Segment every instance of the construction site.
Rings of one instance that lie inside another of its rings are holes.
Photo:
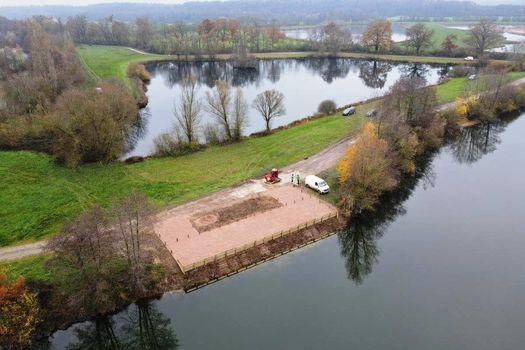
[[[206,279],[217,278],[233,272],[231,266],[221,271],[216,269],[207,277],[202,277],[202,271],[234,257],[244,256],[244,261],[235,265],[239,269],[248,264],[256,264],[257,260],[270,258],[272,254],[263,254],[258,258],[254,256],[247,258],[247,253],[256,251],[263,252],[265,246],[273,245],[274,255],[295,247],[290,242],[301,244],[331,233],[317,230],[317,234],[297,239],[303,233],[309,229],[337,219],[338,211],[334,206],[323,200],[311,190],[306,189],[299,185],[291,183],[289,174],[285,174],[282,182],[275,171],[275,177],[250,181],[219,195],[222,200],[214,201],[212,197],[186,204],[163,213],[156,222],[154,231],[171,255],[182,273],[188,277],[200,272],[199,283],[195,282],[190,284],[207,283]],[[276,242],[289,242],[279,249],[275,249]]]

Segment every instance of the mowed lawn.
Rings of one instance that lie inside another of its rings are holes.
[[[116,46],[84,45],[79,45],[76,49],[81,59],[88,74],[92,77],[97,79],[116,78],[121,80],[128,84],[127,72],[127,68],[130,63],[143,61],[169,59],[170,56],[147,54],[147,55],[136,52],[124,47]]]

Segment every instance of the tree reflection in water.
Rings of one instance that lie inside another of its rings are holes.
[[[362,61],[358,63],[359,69],[359,76],[368,87],[382,89],[387,81],[388,74],[392,69],[393,65],[387,62],[383,61],[378,61],[375,60],[371,61]]]
[[[176,349],[178,346],[178,340],[172,328],[170,319],[165,316],[161,313],[149,302],[139,302],[129,307],[127,311],[118,315],[113,317],[109,316],[100,317],[86,325],[78,327],[74,330],[77,340],[77,342],[68,346],[67,350],[79,350],[83,349],[102,350],[114,350],[118,349],[135,350],[165,350]]]
[[[266,79],[274,83],[279,82],[283,71],[297,70],[301,66],[305,68],[313,75],[320,76],[325,82],[330,83],[337,79],[345,78],[351,70],[359,69],[360,77],[369,88],[383,88],[387,80],[388,74],[396,64],[380,61],[368,61],[338,58],[310,58],[302,60],[289,59],[259,60],[256,70],[235,70],[229,62],[219,61],[185,62],[167,62],[152,64],[147,68],[154,74],[162,74],[167,76],[165,80],[170,88],[179,83],[187,76],[193,76],[201,84],[213,89],[217,80],[223,80],[235,87],[241,87],[251,84],[258,86]],[[397,64],[405,76],[424,76],[429,73],[428,66],[419,64],[415,65]]]
[[[418,63],[413,63],[415,64],[409,64],[403,65],[400,67],[401,75],[403,78],[411,78],[409,79],[418,78],[425,78],[428,76],[429,70],[429,66],[427,65],[422,64]]]
[[[472,127],[462,128],[459,132],[458,136],[453,139],[449,145],[456,160],[462,164],[472,164],[478,161],[486,155],[494,152],[501,141],[500,135],[510,123],[514,121],[519,115],[519,113],[513,113],[489,123],[481,123]]]
[[[338,233],[338,238],[341,249],[341,254],[345,259],[345,263],[349,279],[353,280],[356,285],[363,283],[365,277],[371,273],[380,253],[380,250],[377,245],[377,240],[383,236],[390,224],[398,218],[406,213],[404,203],[410,196],[420,181],[423,181],[423,186],[433,186],[435,176],[431,164],[434,157],[435,153],[430,153],[422,157],[418,162],[416,173],[404,177],[400,182],[399,187],[393,191],[387,193],[382,196],[374,211],[366,211],[354,216],[348,221],[347,226]]]

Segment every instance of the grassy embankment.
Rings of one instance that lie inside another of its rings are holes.
[[[423,51],[429,53],[443,50],[442,43],[448,35],[453,34],[457,36],[456,45],[458,45],[460,48],[465,46],[464,41],[468,34],[466,30],[447,28],[447,26],[438,23],[426,22],[421,22],[427,27],[433,30],[434,32],[432,39],[433,42],[431,46]],[[394,45],[401,49],[406,49],[405,42],[399,42]],[[406,24],[409,26],[416,23]]]
[[[281,167],[318,152],[334,142],[357,131],[366,119],[364,115],[370,107],[369,103],[359,107],[356,115],[349,118],[342,117],[340,113],[311,121],[292,128],[279,131],[266,137],[248,139],[238,144],[208,147],[204,151],[176,158],[156,158],[132,165],[119,163],[108,165],[91,164],[74,169],[69,169],[56,165],[49,156],[30,152],[0,152],[0,182],[6,186],[0,193],[0,216],[3,222],[0,228],[0,246],[4,246],[42,239],[56,233],[64,221],[75,216],[95,203],[107,204],[114,198],[125,195],[132,189],[138,189],[160,206],[173,205],[194,199],[229,186],[249,178],[261,175],[267,169],[275,166]],[[110,76],[125,77],[126,62],[144,60],[144,55],[131,52],[127,59],[113,57],[104,64],[98,62],[89,68],[98,76]],[[30,257],[8,265],[13,274],[24,273],[44,279],[48,277],[42,271],[43,257]],[[464,79],[456,79],[436,87],[443,102],[455,99]],[[94,56],[91,52],[91,57],[83,58],[87,65]],[[113,56],[117,56],[116,50],[109,50]]]

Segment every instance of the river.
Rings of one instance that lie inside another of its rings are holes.
[[[269,89],[276,89],[285,95],[286,114],[274,120],[272,127],[277,127],[314,114],[320,102],[326,99],[332,99],[340,106],[383,95],[400,77],[422,76],[426,78],[429,84],[436,84],[440,77],[447,72],[447,66],[433,66],[421,64],[406,64],[350,59],[308,58],[306,59],[290,59],[260,60],[257,64],[257,70],[248,72],[235,70],[229,62],[165,62],[147,65],[151,75],[151,80],[147,93],[149,104],[142,112],[140,132],[134,141],[126,156],[151,154],[154,150],[154,139],[160,134],[172,131],[175,121],[173,114],[174,103],[180,94],[182,79],[190,75],[197,79],[199,89],[198,95],[203,103],[206,95],[214,86],[216,80],[225,80],[235,88],[240,87],[249,105],[258,94]],[[248,108],[248,125],[244,131],[245,135],[264,130],[265,126],[262,117],[252,108]],[[208,124],[214,123],[213,117],[203,111],[200,131]],[[201,131],[201,142],[205,142]]]
[[[354,219],[339,234],[189,294],[170,293],[158,300],[133,306],[112,317],[76,325],[65,331],[56,332],[50,340],[52,349],[112,349],[108,334],[123,348],[196,349],[408,349],[515,350],[523,347],[525,316],[525,195],[525,114],[502,119],[499,123],[476,126],[462,131],[461,136],[422,160],[415,175],[405,179],[397,191],[384,197],[376,211]]]

